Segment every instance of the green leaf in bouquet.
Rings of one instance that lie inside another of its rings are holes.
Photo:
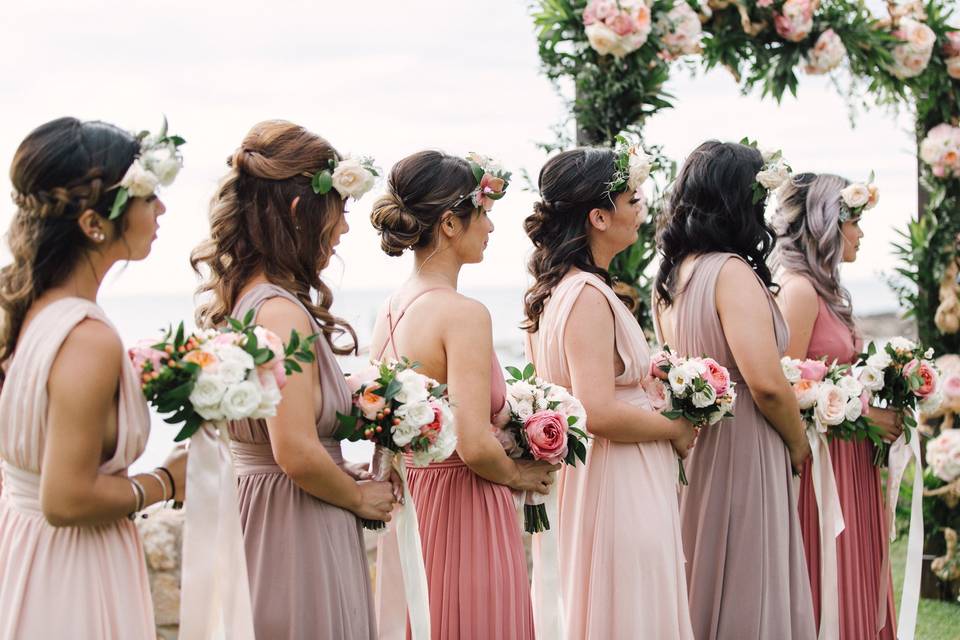
[[[906,427],[913,428],[917,428],[917,423],[914,417],[908,412],[903,412],[903,422]],[[906,437],[907,442],[909,442],[909,434],[907,434]]]
[[[508,366],[504,368],[512,377],[512,379],[518,381],[523,379],[523,375],[521,371],[517,368],[513,366]]]
[[[305,363],[310,363],[314,361],[314,355],[310,352],[299,351],[294,354],[294,358],[299,361]]]
[[[179,324],[174,342],[174,346],[175,350],[179,350],[179,349],[184,343],[184,325],[182,321]]]
[[[532,363],[528,363],[525,367],[523,371],[523,379],[529,381],[530,381],[534,378],[536,373],[534,365]]]
[[[579,458],[582,463],[586,464],[587,450],[585,444],[581,441],[577,440],[573,446],[575,454]]]
[[[233,318],[229,317],[227,319],[228,323],[233,330],[237,332],[243,331],[243,324],[239,321]]]
[[[186,420],[189,416],[191,412],[191,409],[187,407],[183,407],[172,415],[166,418],[164,418],[164,422],[171,424],[177,424]]]
[[[285,369],[287,374],[290,374],[291,372],[295,372],[299,373],[302,372],[302,368],[300,366],[296,361],[288,358],[285,362]]]
[[[339,412],[336,412],[336,417],[339,424],[333,435],[334,438],[338,440],[350,440],[356,436],[356,428],[358,420],[357,416],[343,414]]]
[[[673,420],[677,419],[683,416],[684,412],[681,410],[666,410],[661,412],[666,418]]]
[[[184,426],[174,438],[174,442],[180,442],[185,440],[192,436],[199,428],[203,421],[202,417],[199,414],[193,413],[187,420]]]
[[[435,398],[441,398],[445,392],[447,388],[447,384],[439,384],[431,388],[430,395]]]
[[[273,352],[267,348],[257,350],[253,355],[255,365],[259,366],[269,361],[273,358]]]
[[[574,434],[580,438],[585,440],[589,440],[590,436],[586,432],[579,428],[573,427],[572,426],[569,428],[569,432]]]
[[[259,343],[256,335],[251,332],[246,332],[246,339],[243,349],[252,356],[256,353],[259,347]]]
[[[245,315],[242,322],[244,328],[248,327],[252,325],[255,318],[256,312],[256,308],[251,308]]]
[[[574,424],[578,421],[578,417],[572,415],[567,417],[567,423],[568,427],[572,426]]]
[[[401,390],[402,386],[399,380],[395,379],[391,380],[387,386],[383,397],[388,401],[392,400],[397,393]]]
[[[295,330],[291,330],[290,337],[287,344],[285,348],[285,355],[290,356],[294,354],[297,350],[300,344],[300,338],[299,333]]]

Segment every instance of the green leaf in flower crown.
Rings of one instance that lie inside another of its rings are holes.
[[[113,220],[119,217],[122,213],[125,206],[129,199],[129,193],[127,189],[123,187],[120,187],[114,200],[108,219]]]
[[[315,174],[311,182],[312,188],[315,194],[322,195],[328,193],[333,187],[332,175],[329,170],[324,170]]]
[[[476,163],[470,162],[470,167],[475,179],[478,184],[480,183],[484,175],[484,171],[482,167]]]

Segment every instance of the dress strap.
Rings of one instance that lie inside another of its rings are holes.
[[[430,292],[442,289],[446,289],[448,287],[434,287],[423,290],[417,294],[404,305],[397,315],[396,320],[393,319],[393,314],[391,309],[393,296],[388,299],[387,306],[388,338],[381,349],[376,360],[381,360],[386,350],[388,345],[392,347],[396,359],[400,358],[394,339],[394,332],[406,312],[410,307],[415,302],[424,295]]]

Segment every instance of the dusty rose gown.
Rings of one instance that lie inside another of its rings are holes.
[[[560,580],[566,618],[563,623],[571,640],[585,638],[600,640],[619,638],[693,639],[689,612],[677,496],[678,462],[671,442],[619,443],[595,436],[584,467],[563,467],[558,481],[559,520],[556,524],[560,556]],[[528,336],[528,352],[541,378],[571,389],[570,373],[563,346],[566,320],[584,286],[592,286],[605,295],[614,314],[616,349],[626,368],[616,379],[616,399],[648,409],[652,408],[640,383],[649,368],[649,351],[643,332],[631,313],[598,275],[573,270],[555,287],[543,310],[538,333]]]
[[[418,468],[407,462],[409,490],[416,506],[430,600],[431,635],[434,640],[531,640],[535,637],[526,563],[519,522],[512,492],[509,487],[487,481],[476,474],[455,453],[446,460]],[[504,405],[506,391],[503,371],[494,353],[491,374],[491,421]],[[391,337],[406,309],[428,290],[414,297],[395,317],[388,311],[389,340],[381,351],[380,358],[390,346],[392,356],[399,358]]]
[[[735,416],[703,430],[685,464],[689,485],[682,490],[680,512],[693,631],[697,640],[785,639],[810,640],[816,637],[812,602],[797,509],[797,484],[792,475],[788,450],[777,432],[758,409],[727,345],[715,303],[716,282],[721,269],[729,259],[743,259],[732,253],[710,253],[696,258],[687,286],[675,299],[671,309],[677,340],[671,347],[682,356],[711,356],[728,369],[736,386]],[[787,348],[789,332],[776,304],[768,291],[768,302],[774,322],[778,348],[782,355]]]
[[[52,527],[43,516],[40,504],[40,476],[47,432],[47,380],[54,360],[71,329],[88,317],[114,327],[95,303],[79,298],[63,298],[40,310],[20,337],[0,397],[0,455],[3,461],[4,483],[0,511],[0,639],[67,638],[85,640],[156,638],[153,609],[142,545],[133,522],[125,518],[99,526]],[[127,476],[127,467],[143,453],[150,430],[149,412],[141,391],[139,377],[125,356],[119,386],[117,445],[112,457],[99,467],[100,474]]]
[[[883,499],[879,469],[873,465],[874,446],[867,440],[859,442],[832,440],[829,446],[845,528],[837,539],[840,636],[842,640],[858,640],[866,638],[894,639],[896,626],[892,582],[888,571],[885,581],[881,580],[881,571],[887,544]],[[860,342],[843,322],[832,313],[822,298],[818,298],[818,312],[808,348],[806,358],[817,359],[826,356],[828,362],[852,363],[861,348]],[[799,497],[799,512],[816,619],[819,627],[821,598],[820,589],[820,547],[818,514],[808,459],[802,476]],[[886,620],[881,632],[877,633],[881,581],[886,584]]]
[[[280,469],[275,460],[264,420],[230,422],[231,447],[238,476],[240,514],[246,552],[256,637],[272,640],[302,640],[325,638],[359,640],[377,637],[368,569],[359,522],[354,513],[322,501],[303,491]],[[336,463],[343,463],[340,442],[331,437],[336,427],[335,411],[349,412],[350,394],[341,371],[327,342],[321,338],[315,342],[323,402],[320,414],[316,416],[317,436]],[[282,297],[302,306],[292,294],[270,283],[254,287],[234,306],[233,317],[242,317],[249,309],[258,309],[267,299]],[[320,333],[320,328],[311,317],[312,331]]]

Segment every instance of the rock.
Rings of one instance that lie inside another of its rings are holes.
[[[179,576],[173,573],[154,573],[150,578],[152,596],[154,604],[155,622],[157,626],[175,625],[179,624],[179,614],[180,592]]]
[[[137,521],[138,527],[143,544],[148,565],[150,569],[159,571],[178,570],[180,563],[180,553],[182,542],[182,533],[184,514],[183,510],[176,510],[159,508],[148,510],[148,517]]]

